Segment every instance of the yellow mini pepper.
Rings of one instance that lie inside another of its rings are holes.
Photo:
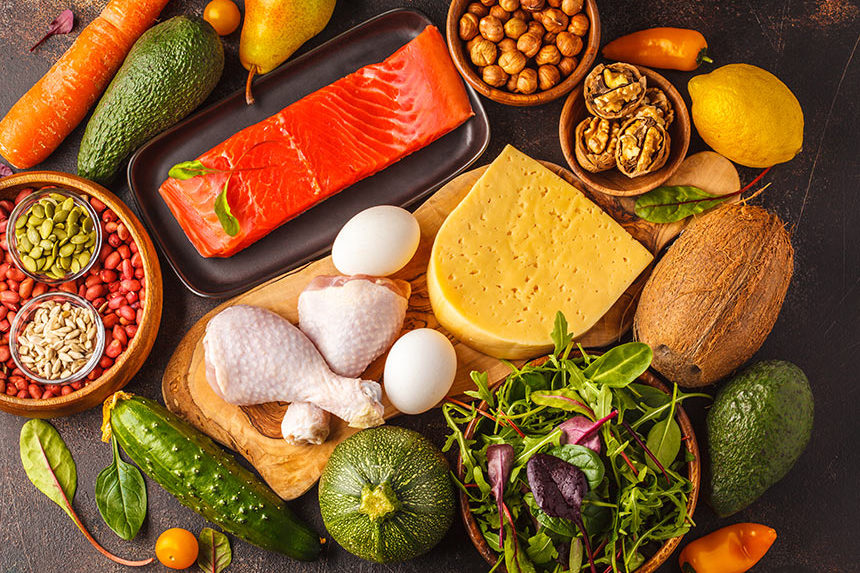
[[[688,544],[680,554],[679,562],[683,573],[744,573],[754,566],[767,552],[778,536],[775,530],[767,526],[750,523],[738,523],[718,530]]]
[[[605,46],[602,51],[604,57],[611,59],[655,68],[688,71],[696,70],[702,62],[713,62],[707,55],[707,42],[703,35],[696,30],[677,28],[660,27],[639,31],[616,39]]]

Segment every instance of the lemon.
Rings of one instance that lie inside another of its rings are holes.
[[[803,112],[798,101],[790,89],[774,75],[756,66],[745,64],[731,64],[719,68],[711,73],[693,77],[687,85],[693,102],[692,115],[696,127],[703,140],[717,152],[741,165],[762,168],[789,161],[802,149],[804,123]]]

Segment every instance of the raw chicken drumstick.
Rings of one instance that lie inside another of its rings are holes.
[[[258,307],[240,305],[227,308],[209,321],[204,338],[205,361],[207,379],[215,392],[226,401],[235,405],[250,405],[276,401],[297,402],[309,402],[347,421],[351,427],[366,428],[382,424],[381,386],[376,382],[344,377],[333,373],[312,343],[299,329],[277,314]]]

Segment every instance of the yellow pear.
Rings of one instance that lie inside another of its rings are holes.
[[[290,57],[300,46],[323,30],[330,19],[337,0],[245,0],[245,17],[240,40],[240,60],[249,73],[246,89],[246,99],[249,105],[254,102],[251,87],[253,77],[257,74],[265,74],[273,70]]]

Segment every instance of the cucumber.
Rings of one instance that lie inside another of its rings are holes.
[[[117,392],[105,402],[104,437],[115,436],[122,449],[145,473],[186,506],[237,537],[265,549],[281,553],[300,560],[310,561],[318,557],[323,542],[318,535],[294,516],[282,500],[258,478],[206,436],[156,402],[139,396]]]

